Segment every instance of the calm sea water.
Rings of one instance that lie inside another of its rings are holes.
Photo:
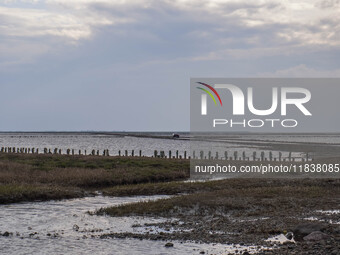
[[[137,156],[140,149],[143,156],[153,156],[155,150],[160,151],[164,150],[167,156],[170,150],[173,156],[178,149],[179,155],[183,156],[185,151],[189,154],[190,148],[197,148],[197,150],[212,151],[212,153],[219,152],[221,156],[225,151],[234,152],[232,151],[244,152],[249,156],[255,151],[268,153],[262,146],[275,143],[296,144],[309,144],[313,143],[320,144],[325,144],[340,145],[340,134],[237,134],[232,134],[215,137],[214,142],[204,141],[190,141],[190,133],[180,133],[180,139],[172,139],[172,133],[161,132],[129,133],[82,133],[78,132],[70,133],[0,133],[0,147],[33,148],[38,149],[41,154],[45,147],[52,150],[55,148],[61,149],[64,155],[67,149],[74,149],[76,154],[81,150],[82,155],[86,149],[88,155],[93,149],[102,151],[108,148],[110,155],[118,155],[119,149],[123,155],[127,149],[130,156],[132,149]],[[299,156],[298,150],[294,155]]]

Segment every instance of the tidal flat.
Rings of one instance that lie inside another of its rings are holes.
[[[189,181],[189,161],[182,159],[162,159],[156,158],[49,155],[15,154],[0,154],[0,200],[5,211],[12,208],[8,215],[17,215],[15,208],[24,202],[25,213],[29,212],[32,207],[44,214],[44,206],[56,206],[56,212],[66,204],[65,210],[82,201],[87,201],[77,214],[77,205],[71,216],[78,219],[82,218],[83,230],[77,221],[69,224],[73,231],[83,234],[71,241],[75,243],[85,241],[89,244],[104,245],[126,242],[127,248],[131,240],[145,241],[155,246],[155,252],[165,246],[164,254],[221,254],[340,254],[340,181],[336,178],[331,179],[291,178],[287,179],[259,178],[237,178],[196,182]],[[24,237],[25,242],[35,238],[41,240],[48,237],[49,242],[59,242],[63,238],[67,238],[68,226],[54,225],[47,219],[46,228],[19,232],[20,219],[13,218],[11,222],[12,229],[0,229],[0,241],[6,242],[10,239]],[[123,219],[128,222],[128,228],[119,229],[110,226],[118,226]],[[98,198],[100,202],[91,207],[91,197]],[[327,162],[337,162],[337,158],[319,159]],[[107,220],[108,227],[99,223]],[[86,226],[91,220],[92,228]],[[60,233],[52,232],[56,227]],[[222,247],[218,251],[212,247]],[[143,200],[136,199],[143,195]],[[117,201],[128,201],[121,203],[111,201]]]

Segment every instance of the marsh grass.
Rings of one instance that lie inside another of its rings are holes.
[[[0,197],[4,198],[7,194],[12,194],[12,199],[1,201],[28,201],[30,196],[35,201],[40,193],[43,198],[48,198],[50,193],[55,192],[59,192],[60,196],[56,194],[55,197],[68,196],[67,193],[60,192],[67,189],[67,188],[88,190],[99,189],[110,187],[117,185],[172,181],[185,179],[189,177],[189,160],[167,160],[155,158],[111,157],[87,156],[50,155],[32,154],[8,154],[0,153],[0,187]],[[15,187],[18,187],[17,193]]]
[[[166,188],[169,194],[174,191],[186,190],[197,192],[192,194],[177,196],[167,199],[123,205],[116,207],[102,208],[95,213],[100,214],[105,214],[113,216],[134,215],[157,215],[177,217],[183,214],[204,215],[212,215],[218,212],[224,214],[232,214],[236,215],[241,213],[250,216],[283,215],[300,213],[307,210],[313,206],[317,205],[321,208],[328,208],[328,204],[334,206],[340,198],[340,180],[321,180],[313,179],[299,180],[266,180],[228,179],[230,180],[213,181],[202,183],[191,183],[157,184],[161,187]],[[123,191],[124,187],[117,187],[116,189]],[[191,189],[182,189],[186,186],[191,187]],[[147,184],[139,186],[149,187]]]
[[[28,201],[39,201],[52,200],[81,197],[85,194],[80,189],[76,189],[72,187],[62,187],[43,185],[14,185],[8,184],[6,185],[0,185],[0,204],[19,202]]]

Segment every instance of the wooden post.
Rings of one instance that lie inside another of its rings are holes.
[[[237,160],[237,158],[238,152],[236,151],[234,151],[234,159]]]
[[[62,154],[62,150],[60,148],[59,150],[59,154]]]
[[[128,156],[128,152],[129,151],[125,150],[125,156]]]
[[[187,157],[187,153],[188,152],[184,151],[184,159],[188,158]]]
[[[242,156],[243,160],[245,161],[246,156],[245,151],[243,151]]]
[[[218,152],[216,152],[215,157],[216,161],[219,157]]]
[[[269,154],[269,160],[272,161],[272,151],[270,151]]]
[[[154,150],[154,157],[156,158],[158,155],[158,151],[156,150]]]
[[[179,152],[180,151],[176,150],[176,157],[178,160],[179,156]]]
[[[208,154],[208,158],[210,161],[211,157],[211,151],[209,151]]]
[[[195,159],[196,158],[195,151],[193,151],[193,159]]]
[[[92,156],[96,155],[95,154],[95,150],[93,149],[91,153]]]
[[[228,158],[228,152],[226,150],[224,153],[225,160],[229,159]]]
[[[81,155],[81,150],[79,150],[79,155]]]
[[[282,152],[279,152],[279,161],[281,161],[282,156]]]
[[[289,152],[289,156],[288,157],[290,162],[291,160],[291,152]]]
[[[204,151],[200,151],[200,159],[204,159]]]
[[[139,150],[139,156],[142,157],[142,150]]]
[[[72,149],[72,155],[74,155],[74,149]]]
[[[134,150],[132,150],[131,155],[133,158],[134,156]]]
[[[121,151],[119,149],[118,154],[120,157],[121,155]]]
[[[254,151],[253,154],[253,161],[257,160],[256,159],[256,151]]]
[[[264,161],[264,152],[262,150],[261,155],[261,161]]]

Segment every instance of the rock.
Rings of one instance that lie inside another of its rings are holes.
[[[338,255],[340,252],[339,250],[335,249],[331,252],[331,255]]]
[[[200,254],[205,254],[205,252],[204,251],[200,251]]]
[[[294,235],[292,232],[288,232],[285,236],[288,240],[292,240],[292,239]]]
[[[75,224],[73,226],[73,230],[76,231],[80,230],[79,229],[79,226]]]
[[[6,232],[3,233],[3,236],[6,237],[10,236],[10,233],[6,231]]]
[[[329,240],[331,237],[328,235],[322,232],[318,231],[315,231],[313,232],[308,235],[304,237],[303,238],[304,241],[312,241],[312,242],[314,241]]]
[[[299,225],[293,230],[294,238],[297,241],[302,241],[304,237],[308,235],[313,232],[318,231],[322,231],[326,228],[324,224],[318,223],[307,223],[305,224],[301,224]]]
[[[173,243],[169,242],[165,244],[165,247],[173,247],[175,245]]]
[[[243,252],[243,255],[249,255],[251,254],[247,251]]]

